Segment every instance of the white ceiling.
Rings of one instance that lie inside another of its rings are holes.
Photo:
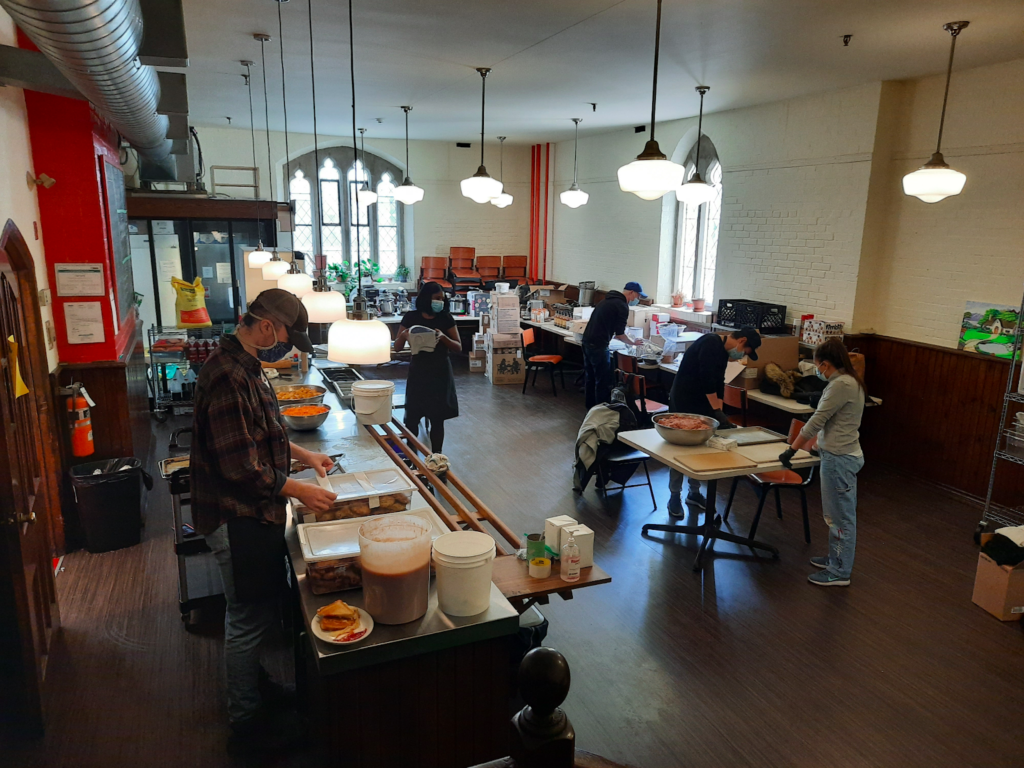
[[[489,65],[487,139],[506,134],[512,144],[571,138],[573,117],[582,117],[581,133],[649,123],[656,0],[355,0],[357,123],[368,128],[368,136],[399,138],[403,135],[401,104],[412,105],[411,138],[472,141],[479,138],[480,78],[473,68]],[[658,121],[696,115],[698,82],[711,86],[705,109],[714,112],[887,79],[904,79],[945,72],[950,41],[941,24],[966,18],[971,24],[958,39],[955,71],[1024,57],[1024,3],[1019,0],[664,0]],[[192,123],[203,125],[249,126],[248,103],[238,60],[253,59],[257,129],[263,126],[260,47],[251,34],[264,31],[275,39],[266,48],[272,129],[283,129],[277,3],[273,0],[184,0],[191,67],[187,68]],[[313,0],[319,133],[337,136],[351,133],[347,1]],[[312,132],[308,0],[292,0],[282,6],[290,131]],[[853,34],[850,47],[843,47],[842,35]]]

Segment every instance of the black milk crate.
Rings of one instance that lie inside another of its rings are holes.
[[[737,313],[738,327],[753,327],[760,332],[771,331],[784,331],[786,324],[786,306],[761,302],[749,302],[739,307]]]
[[[740,308],[748,304],[754,304],[759,303],[744,299],[720,299],[718,304],[717,319],[718,324],[739,328],[743,325],[738,320]]]

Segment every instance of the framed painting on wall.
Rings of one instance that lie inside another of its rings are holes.
[[[1011,355],[1019,320],[1019,307],[982,302],[968,301],[963,315],[959,340],[957,349],[1009,359]]]

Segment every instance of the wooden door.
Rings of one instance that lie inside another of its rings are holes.
[[[52,633],[59,623],[54,580],[50,522],[58,500],[56,477],[60,464],[56,461],[54,424],[34,268],[26,243],[12,221],[8,221],[0,237],[0,733],[16,736],[39,736],[43,729],[43,684]],[[10,339],[18,345],[16,357]],[[20,378],[28,392],[18,387]]]

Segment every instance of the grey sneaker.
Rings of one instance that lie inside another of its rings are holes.
[[[706,509],[706,499],[699,491],[691,490],[686,497],[686,504],[694,506],[700,509]]]
[[[670,497],[668,504],[668,511],[670,516],[673,517],[681,518],[685,516],[685,511],[679,494],[673,493]]]
[[[820,586],[827,586],[844,587],[850,585],[850,578],[841,578],[832,574],[826,570],[822,570],[808,576],[808,581],[813,584]]]
[[[829,560],[828,555],[823,557],[812,557],[810,560],[810,564],[815,567],[821,569],[827,568]]]

